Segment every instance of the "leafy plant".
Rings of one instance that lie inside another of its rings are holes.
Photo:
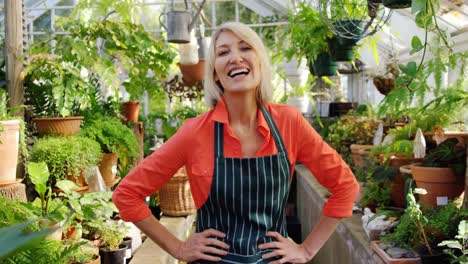
[[[448,249],[444,249],[444,253],[449,254],[452,259],[450,263],[468,263],[468,225],[466,220],[462,220],[458,226],[458,234],[454,237],[458,240],[445,240],[438,244],[438,246],[442,246],[448,247]]]
[[[457,175],[461,175],[465,172],[466,162],[466,155],[465,148],[461,145],[458,144],[458,140],[456,138],[452,138],[446,140],[437,146],[433,149],[429,150],[423,161],[423,165],[426,167],[450,167],[454,169]]]
[[[327,41],[333,37],[333,34],[323,21],[318,12],[314,10],[311,6],[304,2],[299,2],[296,13],[289,12],[288,16],[290,21],[285,30],[285,33],[290,39],[289,43],[295,43],[286,49],[285,56],[289,61],[294,56],[299,62],[304,57],[312,60],[316,59],[318,54],[329,51]]]
[[[45,162],[53,176],[52,185],[59,180],[67,179],[67,177],[79,177],[81,172],[86,170],[86,169],[97,165],[100,160],[102,155],[99,144],[96,141],[86,138],[74,136],[68,137],[47,137],[38,139],[31,150],[31,161],[38,162]]]
[[[0,243],[3,247],[0,247],[0,261],[8,258],[12,255],[19,251],[23,250],[38,244],[46,235],[53,230],[46,229],[30,232],[25,232],[25,228],[32,224],[36,220],[31,220],[24,223],[13,225],[0,229]]]
[[[108,249],[111,250],[117,250],[122,243],[125,236],[126,229],[124,224],[122,223],[117,223],[108,221],[108,222],[103,224],[100,228],[100,237],[103,241],[104,245],[103,247]]]
[[[132,130],[123,124],[119,119],[96,115],[86,120],[80,132],[81,136],[97,141],[100,144],[102,152],[107,153],[116,153],[120,155],[126,155],[131,160],[137,157],[138,153],[137,152],[138,143]]]
[[[375,206],[379,208],[384,207],[389,205],[392,190],[388,182],[384,181],[380,182],[373,180],[367,182],[364,189],[363,194],[361,201],[361,207],[371,206]]]
[[[90,101],[89,94],[93,91],[93,87],[87,80],[87,70],[74,65],[73,63],[64,61],[58,57],[51,58],[43,57],[38,57],[32,60],[24,70],[24,79],[26,102],[32,106],[33,115],[37,117],[55,117],[78,116],[81,109],[88,106]]]

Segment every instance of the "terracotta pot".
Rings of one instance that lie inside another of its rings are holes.
[[[16,172],[18,160],[19,142],[19,120],[12,120],[8,121],[0,121],[0,127],[3,127],[3,131],[0,132],[0,157],[2,157],[0,160],[0,185],[7,185],[16,183]]]
[[[185,85],[188,86],[193,86],[197,81],[201,81],[204,80],[205,70],[205,60],[201,58],[197,64],[189,65],[178,64],[179,67],[183,76],[183,80]]]
[[[100,264],[101,262],[101,258],[99,254],[94,256],[96,256],[97,257],[93,260],[85,263],[86,264]]]
[[[365,145],[357,144],[353,144],[349,146],[352,154],[353,161],[355,166],[365,166],[365,162],[364,157],[365,157],[369,156],[369,152],[365,152],[362,150],[368,150],[372,148],[374,146],[372,145]]]
[[[70,136],[79,134],[81,122],[84,118],[83,116],[76,116],[74,117],[62,117],[40,118],[33,118],[32,120],[35,124],[38,131],[41,136],[48,135]]]
[[[113,172],[113,168],[117,165],[117,161],[118,157],[116,153],[104,153],[103,157],[100,163],[99,168],[100,172],[107,187],[111,187],[113,184],[115,180],[115,175]]]
[[[127,123],[131,121],[135,123],[139,122],[138,121],[139,111],[139,102],[135,101],[131,101],[127,102],[124,102],[122,106],[122,114],[125,118],[125,122]]]
[[[405,180],[400,170],[400,167],[418,162],[421,162],[421,159],[410,158],[406,157],[395,156],[391,156],[388,161],[387,165],[398,170],[397,174],[394,179],[391,183],[392,191],[391,196],[391,200],[394,206],[402,208],[406,207],[405,184]]]
[[[419,164],[414,164],[409,166],[412,175],[417,187],[425,189],[428,193],[424,195],[419,195],[419,200],[428,207],[434,207],[441,203],[445,205],[445,199],[451,200],[461,195],[464,189],[464,175],[457,176],[452,168],[443,168],[423,167]],[[409,167],[403,166],[403,171]]]

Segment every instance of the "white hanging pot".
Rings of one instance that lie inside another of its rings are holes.
[[[300,62],[295,58],[294,58],[289,61],[283,60],[283,62],[285,74],[291,86],[303,86],[306,84],[308,77],[309,72],[307,66],[307,61],[304,57]]]
[[[310,103],[308,98],[306,97],[308,96],[305,96],[301,97],[289,97],[286,103],[300,110],[302,114],[308,113],[309,109],[309,105]]]

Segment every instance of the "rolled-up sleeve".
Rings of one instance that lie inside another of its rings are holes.
[[[359,186],[352,172],[349,167],[335,150],[329,146],[303,117],[299,113],[297,119],[299,127],[297,130],[297,159],[309,169],[315,177],[324,187],[328,188],[332,195],[325,204],[323,208],[323,214],[327,216],[339,218],[351,217],[355,198],[359,190]]]
[[[158,190],[176,173],[178,169],[185,165],[187,161],[190,131],[188,120],[175,134],[156,151],[147,157],[126,176],[124,177],[115,190],[112,197],[114,203],[119,210],[120,216],[124,221],[135,222],[144,219],[150,215],[151,213],[144,201],[146,197],[152,195]]]

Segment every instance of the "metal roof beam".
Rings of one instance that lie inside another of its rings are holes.
[[[468,17],[468,12],[467,12],[461,8],[460,7],[449,0],[441,0],[441,3],[448,5],[451,9],[455,10],[461,13],[465,16]]]

